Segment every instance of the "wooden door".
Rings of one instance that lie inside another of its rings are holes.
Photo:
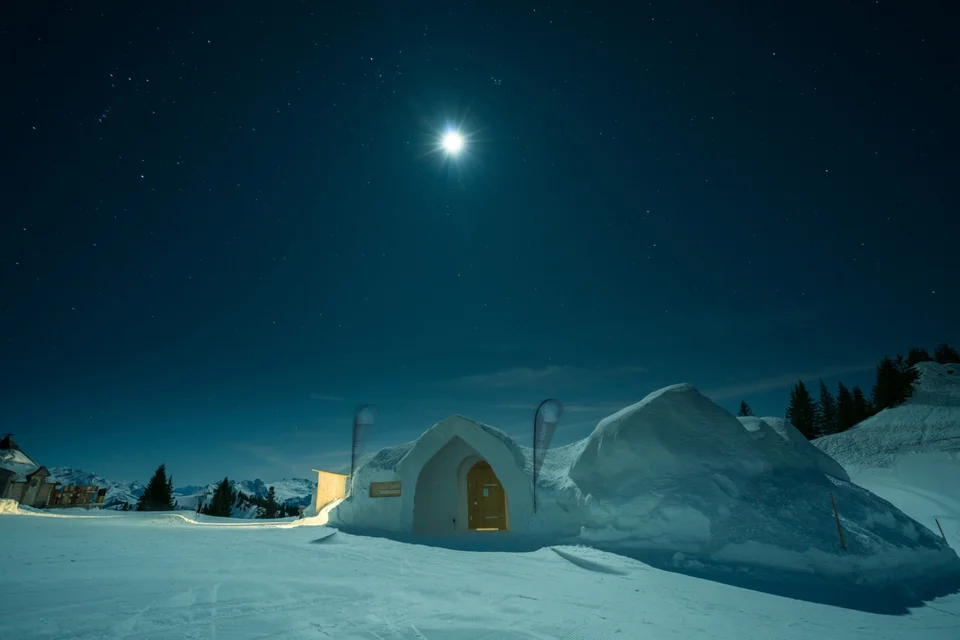
[[[467,489],[469,528],[475,530],[506,530],[506,503],[505,494],[499,480],[490,465],[485,461],[480,461],[469,470],[467,476]]]

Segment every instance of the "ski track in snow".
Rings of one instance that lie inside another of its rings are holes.
[[[49,518],[19,514],[0,516],[0,539],[17,541],[0,552],[0,614],[4,638],[31,639],[122,640],[135,638],[373,640],[605,640],[637,638],[793,639],[814,637],[955,639],[960,635],[960,594],[943,597],[905,615],[881,615],[756,592],[653,568],[638,561],[584,547],[545,548],[531,553],[487,553],[446,550],[339,533],[323,544],[310,544],[328,530],[313,526],[221,526],[167,515],[134,513],[117,517]]]

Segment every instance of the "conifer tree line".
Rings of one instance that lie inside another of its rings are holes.
[[[252,505],[257,507],[256,517],[260,519],[269,519],[290,517],[299,515],[299,507],[293,504],[281,503],[277,501],[274,487],[270,486],[266,497],[250,496],[241,491],[234,491],[229,480],[225,477],[217,486],[212,495],[202,507],[202,514],[221,517],[231,517],[233,507],[242,510]],[[173,478],[166,473],[165,464],[161,464],[147,485],[143,493],[138,499],[136,511],[172,511],[180,508],[174,498]],[[130,510],[129,505],[125,503],[119,510]]]
[[[786,418],[809,440],[844,431],[883,410],[900,405],[910,397],[913,391],[913,384],[919,375],[914,366],[922,362],[936,362],[942,364],[960,364],[960,354],[947,344],[941,343],[936,348],[932,356],[923,348],[911,348],[906,358],[898,354],[896,358],[884,357],[877,366],[875,382],[869,400],[859,387],[848,388],[843,382],[838,382],[835,396],[821,379],[815,397],[801,380],[791,389]],[[753,415],[748,405],[742,401],[739,415]]]

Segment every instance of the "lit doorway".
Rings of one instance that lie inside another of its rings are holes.
[[[472,530],[486,531],[507,529],[506,506],[506,499],[504,490],[492,467],[486,461],[482,460],[473,465],[467,474],[468,528]]]

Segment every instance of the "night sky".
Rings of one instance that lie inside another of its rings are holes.
[[[959,343],[957,237],[960,90],[947,3],[862,2],[734,3],[683,0],[667,2],[20,3],[3,8],[3,212],[0,218],[0,424],[41,464],[72,466],[116,479],[145,479],[164,461],[178,485],[232,478],[310,477],[311,467],[339,468],[347,461],[354,404],[377,403],[381,415],[368,447],[406,441],[453,412],[501,427],[527,445],[534,406],[544,397],[557,396],[568,406],[555,443],[586,436],[600,418],[664,385],[687,381],[732,411],[745,398],[760,415],[783,415],[789,389],[798,377],[869,386],[879,357],[943,341]],[[452,126],[467,139],[463,153],[452,158],[439,150],[439,138]]]

